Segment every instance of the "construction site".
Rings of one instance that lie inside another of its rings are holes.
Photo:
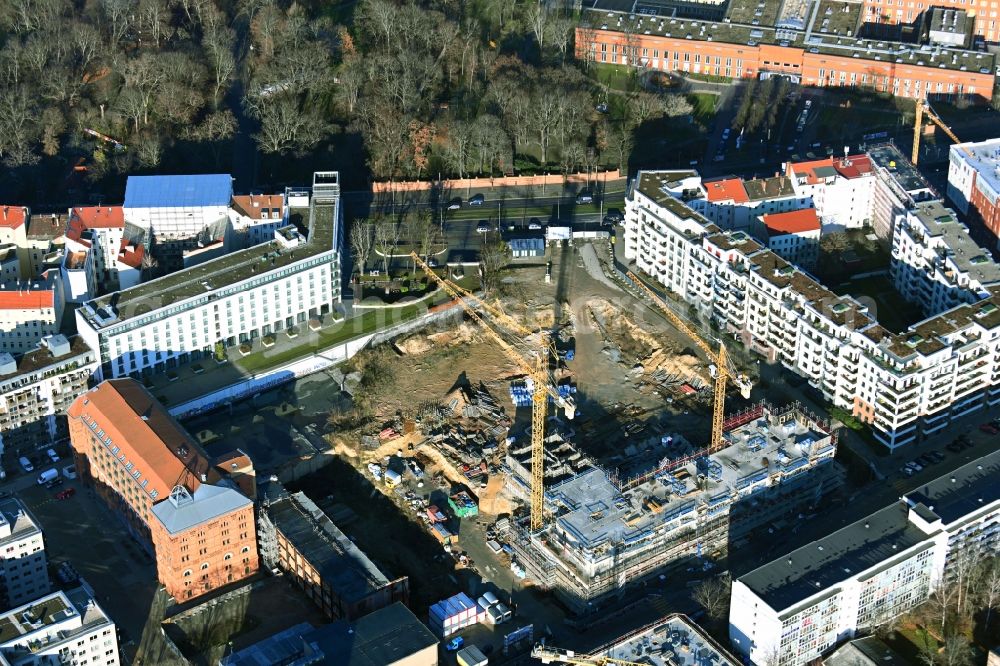
[[[349,369],[377,411],[358,429],[335,429],[329,438],[333,451],[394,503],[404,518],[427,538],[409,543],[388,542],[349,532],[375,561],[390,561],[394,576],[409,576],[417,607],[433,600],[422,581],[447,575],[445,569],[481,577],[501,589],[552,590],[564,612],[582,615],[620,597],[627,586],[659,575],[691,580],[725,567],[725,555],[753,529],[780,530],[785,519],[811,512],[843,484],[843,470],[833,459],[838,443],[829,423],[797,404],[778,406],[751,400],[754,365],[729,355],[720,342],[693,328],[646,291],[609,272],[590,246],[550,249],[551,264],[522,267],[509,275],[516,295],[485,300],[443,280],[441,284],[464,315],[362,353]],[[335,491],[332,496],[366,520],[371,504]],[[408,550],[437,543],[445,558],[409,557]],[[379,365],[381,381],[365,380],[373,363]]]
[[[545,487],[544,499],[545,527],[536,531],[517,526],[512,540],[515,567],[523,568],[526,577],[554,593],[575,612],[596,606],[621,592],[627,585],[666,571],[672,566],[700,567],[741,543],[751,531],[780,524],[783,519],[816,509],[826,496],[841,486],[845,477],[839,465],[833,463],[837,441],[828,424],[795,405],[778,408],[762,403],[731,418],[724,426],[725,447],[709,454],[678,435],[664,435],[644,443],[659,455],[645,472],[626,479],[596,465]],[[523,484],[518,467],[510,466],[512,484]]]

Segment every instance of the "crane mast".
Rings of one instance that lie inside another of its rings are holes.
[[[751,383],[746,375],[740,375],[731,366],[725,346],[720,340],[718,352],[714,351],[704,339],[685,321],[670,308],[665,302],[633,273],[629,271],[628,276],[632,281],[669,320],[701,349],[716,368],[711,439],[708,448],[708,453],[713,453],[724,448],[723,428],[725,409],[725,396],[728,379],[731,375],[739,387],[743,396],[749,398]]]
[[[549,375],[548,366],[551,343],[547,333],[542,333],[541,341],[536,347],[523,339],[533,334],[498,307],[491,305],[447,279],[438,275],[415,253],[411,253],[411,257],[431,279],[449,295],[460,303],[467,314],[482,327],[487,334],[522,370],[532,381],[531,457],[532,467],[530,514],[531,531],[539,530],[544,524],[543,504],[544,498],[544,455],[545,421],[547,413],[547,400],[551,396],[571,420],[575,414],[575,405],[571,399],[560,396]],[[515,346],[495,329],[503,330],[521,337],[521,343]]]
[[[925,115],[936,125],[956,144],[962,144],[962,142],[948,126],[943,121],[923,99],[918,99],[916,103],[915,114],[913,144],[911,156],[911,161],[914,165],[918,164],[922,130],[922,122]],[[965,153],[970,157],[974,157],[974,153],[965,146],[960,146]]]

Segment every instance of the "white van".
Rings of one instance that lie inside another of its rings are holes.
[[[49,482],[59,477],[59,471],[53,468],[45,471],[41,473],[38,477],[37,482],[38,485],[44,485]]]

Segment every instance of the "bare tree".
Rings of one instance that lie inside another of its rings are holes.
[[[525,18],[531,30],[534,35],[540,51],[544,49],[545,38],[547,33],[548,11],[547,3],[540,0],[536,0],[526,11]]]
[[[983,563],[983,570],[980,577],[980,582],[978,588],[981,601],[986,610],[985,625],[985,629],[988,634],[989,630],[992,611],[1000,604],[1000,557],[994,556]]]
[[[483,290],[488,293],[495,292],[500,285],[503,270],[510,261],[510,251],[508,246],[498,237],[488,233],[484,238],[484,243],[480,258],[480,268]]]
[[[681,94],[666,94],[663,99],[664,110],[667,116],[673,117],[690,115],[694,112],[694,107],[687,97]]]
[[[946,638],[940,653],[939,662],[942,666],[971,666],[972,660],[971,646],[968,639],[964,635],[956,634]]]
[[[371,221],[365,218],[354,220],[351,228],[350,241],[352,252],[358,269],[359,275],[364,275],[365,268],[371,253],[374,241],[373,225]]]
[[[400,225],[394,220],[383,220],[376,224],[374,238],[375,250],[382,256],[384,271],[387,276],[389,275],[389,268],[391,261],[391,256],[394,252],[398,244],[400,235]]]
[[[707,616],[714,622],[720,622],[728,617],[731,592],[731,577],[727,574],[702,581],[693,589],[693,598],[704,610]]]
[[[286,95],[281,95],[276,99],[270,100],[250,112],[257,116],[261,125],[260,132],[254,136],[261,150],[271,154],[287,152],[291,150],[303,150],[311,148],[320,142],[327,133],[327,126],[314,112],[307,110],[300,110],[299,105],[295,99]]]
[[[423,210],[418,213],[411,225],[411,233],[415,240],[420,255],[426,263],[428,262],[431,253],[439,239],[440,229],[433,221],[431,212],[428,210]]]
[[[36,163],[40,159],[33,149],[38,137],[39,131],[36,120],[36,112],[30,102],[31,97],[27,90],[22,88],[0,90],[0,156],[8,166],[22,166]]]

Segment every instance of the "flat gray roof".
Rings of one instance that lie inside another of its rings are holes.
[[[11,542],[18,541],[41,531],[38,522],[28,510],[25,504],[15,497],[11,497],[0,500],[0,514],[10,528],[11,534],[0,538],[0,546]]]
[[[306,643],[319,649],[323,654],[326,663],[341,666],[384,666],[397,663],[407,657],[438,644],[437,637],[400,601],[389,606],[373,612],[351,623],[339,621],[321,627],[302,637]]]
[[[819,593],[827,592],[846,579],[873,568],[927,539],[927,535],[909,521],[907,505],[899,502],[879,510],[865,518],[779,558],[739,578],[748,587],[779,613]]]
[[[980,247],[970,236],[968,227],[958,220],[954,211],[947,207],[940,201],[932,201],[918,204],[914,212],[915,217],[924,225],[930,235],[941,238],[948,249],[941,253],[940,259],[953,263],[960,271],[968,274],[984,285],[1000,282],[1000,265],[995,262],[989,252]]]
[[[191,501],[174,502],[170,497],[166,498],[153,505],[152,512],[161,522],[170,534],[175,534],[250,505],[252,501],[236,490],[225,486],[201,483],[191,495]]]
[[[910,507],[923,505],[934,513],[929,517],[922,509],[914,509],[925,518],[940,517],[946,525],[1000,499],[1000,450],[964,465],[952,473],[940,477],[905,495],[903,500],[881,509],[858,521],[762,566],[739,579],[779,613],[818,593],[828,591],[844,580],[865,571],[876,571],[890,563],[893,557],[923,542],[928,542],[928,535],[914,525],[909,518]]]
[[[361,600],[389,583],[389,579],[371,561],[329,518],[325,513],[302,492],[298,492],[269,503],[266,510],[276,527],[311,565],[319,571],[322,578],[339,596],[349,603]]]
[[[640,661],[651,666],[737,666],[741,664],[697,625],[684,615],[674,614],[663,618],[592,653],[624,661]]]
[[[912,505],[923,504],[947,525],[983,507],[1000,501],[1000,451],[995,451],[983,457],[968,463],[949,474],[939,477],[904,495],[904,500]]]

